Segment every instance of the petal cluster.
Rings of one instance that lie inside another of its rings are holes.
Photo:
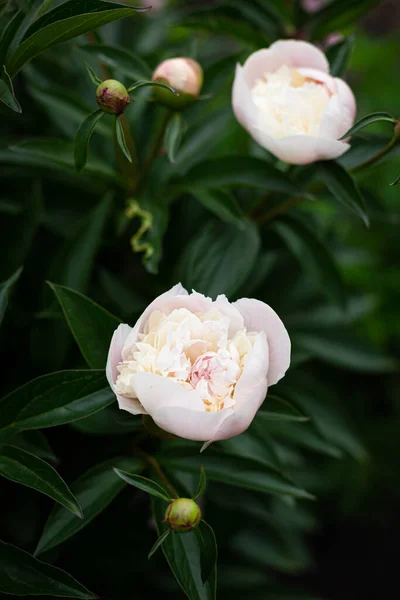
[[[107,365],[107,377],[121,408],[135,414],[149,414],[162,429],[184,438],[209,442],[238,435],[248,427],[264,399],[269,385],[273,385],[285,374],[290,362],[290,340],[284,325],[274,311],[262,302],[246,298],[230,304],[224,295],[214,301],[198,293],[189,294],[180,284],[151,303],[133,328],[121,324],[113,335]]]
[[[238,120],[257,142],[285,162],[292,164],[306,164],[319,160],[325,160],[339,157],[350,147],[347,143],[339,140],[352,125],[355,117],[356,107],[354,96],[348,85],[341,79],[330,76],[328,62],[323,52],[310,43],[294,40],[274,42],[269,48],[252,53],[243,66],[237,65],[232,97],[233,109]]]

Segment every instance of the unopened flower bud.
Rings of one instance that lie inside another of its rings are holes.
[[[167,89],[159,87],[154,87],[154,93],[158,102],[173,110],[182,110],[194,102],[199,96],[203,83],[203,71],[199,63],[194,60],[187,58],[178,57],[166,60],[159,65],[154,72],[152,78],[153,82],[164,83],[168,85],[178,92],[179,96],[177,96]]]
[[[96,93],[97,104],[98,104],[100,108],[106,112],[118,115],[122,114],[130,101],[129,95],[124,85],[116,80],[110,79],[102,82],[98,87]]]
[[[194,500],[186,498],[178,498],[171,503],[168,507],[165,514],[165,519],[166,521],[172,529],[180,533],[184,533],[192,531],[199,523],[201,518],[201,510]]]

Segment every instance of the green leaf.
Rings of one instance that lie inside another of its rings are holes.
[[[27,431],[22,431],[8,438],[7,443],[13,446],[15,446],[42,458],[53,462],[57,462],[57,458],[54,453],[45,435],[40,430],[25,430]]]
[[[185,128],[185,124],[181,114],[177,112],[173,116],[166,129],[164,144],[166,148],[168,157],[171,163],[174,163],[176,154],[181,144]]]
[[[262,48],[268,46],[270,41],[264,33],[255,29],[254,25],[247,22],[237,14],[233,17],[225,16],[221,10],[213,6],[213,11],[200,9],[197,14],[193,14],[182,21],[182,26],[197,32],[202,30],[219,35],[228,36],[240,41],[253,48]]]
[[[34,140],[26,140],[13,145],[7,150],[0,151],[0,163],[22,165],[32,167],[40,167],[46,169],[54,169],[62,171],[66,171],[69,175],[76,172],[74,157],[74,143],[58,139],[35,138]],[[98,158],[89,158],[85,171],[85,174],[94,176],[96,180],[101,180],[109,182],[122,184],[120,178],[110,165]]]
[[[143,423],[141,419],[136,416],[132,415],[126,411],[122,411],[114,405],[112,405],[86,418],[75,421],[70,424],[72,428],[87,435],[109,436],[110,435],[126,435],[143,430]]]
[[[2,322],[8,303],[9,296],[12,289],[15,284],[18,280],[22,272],[22,267],[20,267],[14,274],[5,281],[0,283],[0,323]]]
[[[43,5],[47,0],[33,0],[30,4],[29,8],[25,14],[17,30],[14,35],[11,43],[8,50],[8,56],[11,56],[15,51],[20,43],[23,39],[26,33],[31,26],[41,13]]]
[[[42,376],[18,388],[0,400],[0,430],[4,428],[11,428],[19,430],[51,427],[71,422],[83,418],[100,410],[115,401],[115,396],[109,387],[103,370],[73,370],[58,372]]]
[[[340,139],[346,138],[350,136],[371,124],[375,122],[383,121],[387,121],[393,124],[397,121],[393,116],[388,113],[384,112],[374,112],[376,113],[371,113],[362,118],[353,125]]]
[[[196,500],[202,496],[205,492],[207,483],[206,478],[205,470],[203,464],[200,468],[200,476],[198,486],[195,494],[192,500]]]
[[[256,418],[248,429],[239,436],[218,442],[218,448],[230,456],[244,458],[263,466],[278,473],[281,473],[281,466],[274,448],[273,443],[262,425],[262,420]]]
[[[335,458],[343,457],[340,449],[333,444],[322,437],[315,429],[312,423],[305,423],[300,426],[296,423],[277,421],[265,419],[261,410],[257,416],[258,421],[264,428],[266,433],[277,439],[287,441],[309,450]]]
[[[79,171],[83,169],[87,162],[87,158],[90,139],[98,121],[105,115],[104,110],[98,109],[87,116],[83,122],[82,122],[77,131],[74,143],[74,158],[76,169]]]
[[[60,569],[42,562],[36,559],[28,553],[0,540],[0,592],[16,596],[47,595],[54,597],[66,597],[82,599],[94,599],[98,597],[89,591],[66,572]]]
[[[335,32],[349,25],[353,25],[357,20],[369,10],[379,4],[381,0],[335,0],[308,18],[307,27],[310,31],[312,39],[322,39],[330,33]]]
[[[390,186],[394,186],[400,183],[400,174],[399,176],[395,181],[390,184]]]
[[[263,160],[257,158],[245,156],[232,156],[230,157],[219,157],[199,164],[189,171],[179,184],[179,186],[190,191],[201,189],[210,189],[224,187],[243,187],[259,188],[266,191],[273,191],[296,195],[305,195],[303,190],[285,174]]]
[[[128,473],[124,471],[114,467],[114,472],[122,479],[129,484],[151,495],[159,498],[167,502],[172,501],[167,491],[155,482],[149,479],[139,475]]]
[[[213,297],[223,293],[230,296],[235,294],[247,277],[256,260],[260,245],[259,233],[255,225],[249,221],[243,221],[244,229],[240,231],[234,226],[220,222],[210,221],[189,243],[183,252],[178,268],[178,278],[187,287]]]
[[[148,555],[148,559],[152,559],[151,558],[157,550],[161,547],[165,540],[171,533],[172,529],[167,529],[157,540],[154,545],[150,551]]]
[[[79,504],[66,484],[54,468],[46,462],[30,453],[14,446],[7,445],[0,448],[0,475],[6,478],[32,488],[54,499],[78,517],[84,518]]]
[[[120,320],[115,317],[103,308],[80,293],[63,286],[49,283],[59,302],[72,333],[89,367],[96,369],[105,368],[109,347],[113,333],[120,324]]]
[[[369,227],[369,219],[366,211],[364,198],[362,196],[355,181],[347,171],[338,163],[333,161],[318,162],[318,175],[336,200],[348,208],[360,217],[364,222],[367,227]]]
[[[97,58],[102,63],[110,67],[117,69],[126,76],[134,80],[146,80],[151,79],[152,71],[148,64],[138,55],[122,47],[105,44],[90,44],[79,46],[79,49],[88,54]]]
[[[3,72],[0,77],[0,101],[15,112],[21,113],[22,110],[15,96],[13,87],[12,82],[8,74],[5,66],[3,66]]]
[[[360,372],[373,373],[382,373],[395,371],[398,367],[398,362],[377,349],[366,340],[361,340],[345,331],[337,329],[334,331],[328,331],[320,330],[310,333],[299,333],[295,335],[294,340],[297,345],[311,353],[314,357],[339,367]]]
[[[339,271],[334,261],[332,256],[326,247],[310,228],[297,219],[286,217],[284,220],[274,221],[271,226],[282,238],[294,256],[300,263],[305,271],[309,273],[318,287],[330,297],[336,303],[341,307],[345,307],[345,298],[344,285]]]
[[[25,39],[11,58],[8,67],[12,78],[21,70],[24,65],[43,51],[57,44],[74,38],[82,34],[95,29],[101,26],[126,17],[131,17],[137,12],[149,10],[145,8],[133,8],[110,2],[105,2],[98,0],[88,0],[84,2],[80,0],[71,0],[50,11],[37,20],[28,30]]]
[[[212,190],[192,189],[191,193],[202,205],[224,222],[234,225],[240,229],[245,229],[244,217],[243,213],[235,197],[229,192],[221,190]]]
[[[267,410],[261,410],[257,415],[262,415],[261,419],[284,421],[305,422],[310,420],[310,416],[305,416],[291,403],[287,400],[274,395],[268,394],[266,404]]]
[[[204,585],[207,582],[216,569],[218,554],[217,544],[214,532],[210,525],[203,520],[202,519],[195,531],[196,537],[200,552],[201,578]]]
[[[185,472],[197,474],[201,464],[204,465],[208,479],[269,494],[279,495],[286,495],[306,499],[312,499],[311,495],[277,472],[270,472],[264,467],[248,459],[228,456],[217,456],[204,454],[201,456],[195,456],[175,458],[167,455],[159,456],[158,459],[161,464],[172,470],[176,469]]]
[[[354,36],[350,36],[335,44],[328,49],[326,53],[327,58],[330,64],[330,72],[332,76],[337,77],[344,75],[347,70],[354,47],[355,40]]]
[[[133,471],[140,472],[143,468],[141,461],[136,458],[128,457],[110,459],[101,463],[90,469],[71,484],[70,489],[78,501],[84,514],[85,519],[79,519],[63,508],[56,504],[45,525],[43,533],[39,541],[35,554],[40,554],[58,545],[71,537],[87,525],[114,500],[126,485],[124,481],[116,476],[113,470],[113,465]]]
[[[90,79],[93,84],[97,86],[101,84],[102,83],[102,79],[98,76],[92,67],[86,62],[85,63],[85,67]]]
[[[209,581],[203,585],[201,578],[200,555],[194,532],[182,534],[172,532],[164,541],[162,545],[162,550],[172,572],[183,591],[190,600],[216,600],[216,573],[213,573]],[[163,523],[165,510],[165,505],[161,500],[153,498],[152,501],[154,518],[158,533],[161,536],[168,528],[167,524]]]
[[[8,22],[0,35],[0,66],[3,66],[7,61],[7,57],[10,45],[11,45],[24,18],[24,12],[18,9],[15,13],[8,17]]]
[[[132,158],[129,150],[126,143],[124,131],[123,126],[119,117],[120,116],[116,116],[115,121],[116,139],[119,146],[124,155],[129,162],[132,163]]]

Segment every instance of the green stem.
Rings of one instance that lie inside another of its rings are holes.
[[[155,471],[160,479],[164,484],[167,488],[171,494],[171,498],[179,498],[179,496],[173,485],[171,484],[162,470],[158,462],[154,457],[150,455],[146,455],[146,460]]]
[[[150,171],[154,161],[159,155],[163,145],[166,130],[170,120],[174,113],[171,111],[167,111],[164,116],[160,129],[156,137],[152,147],[149,155],[143,166],[142,171],[138,179],[137,184],[135,188],[136,193],[140,191],[143,185],[146,178]]]

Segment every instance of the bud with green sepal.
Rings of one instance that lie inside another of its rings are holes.
[[[125,86],[117,80],[110,79],[101,82],[96,91],[96,97],[98,106],[105,112],[117,115],[121,115],[130,102],[130,97]]]
[[[165,520],[173,531],[181,533],[187,533],[194,530],[198,525],[201,519],[201,512],[200,508],[194,500],[187,498],[178,498],[172,502],[168,507],[165,514]]]
[[[164,60],[155,70],[152,77],[153,82],[158,83],[163,83],[171,87],[178,92],[179,96],[173,96],[162,88],[155,88],[154,93],[155,99],[160,103],[172,110],[177,111],[183,110],[197,100],[200,94],[203,83],[203,71],[199,63],[193,59],[181,57]]]

